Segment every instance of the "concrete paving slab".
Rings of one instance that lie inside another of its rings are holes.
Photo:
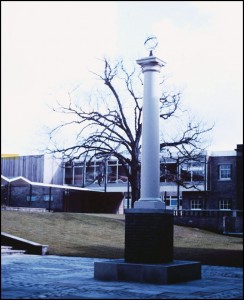
[[[94,279],[94,262],[111,261],[114,260],[76,257],[53,256],[23,255],[14,254],[9,256],[5,255],[1,257],[2,270],[1,271],[1,299],[243,299],[243,269],[232,267],[202,265],[202,279],[182,283],[162,285],[158,284],[150,284],[130,282],[107,282],[99,281]]]

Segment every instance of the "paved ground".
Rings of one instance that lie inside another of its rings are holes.
[[[108,261],[105,259],[100,259],[69,257],[54,256],[20,255],[15,254],[11,255],[2,255],[1,299],[243,299],[243,269],[239,268],[202,265],[202,279],[179,284],[165,285],[148,284],[128,282],[105,282],[94,280],[94,261]]]

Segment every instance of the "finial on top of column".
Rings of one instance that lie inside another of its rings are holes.
[[[149,56],[153,56],[153,50],[155,50],[156,46],[157,48],[158,42],[157,37],[153,35],[152,35],[148,37],[144,43],[145,48],[149,51],[150,51]]]

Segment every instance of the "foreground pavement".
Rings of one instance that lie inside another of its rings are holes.
[[[202,279],[188,282],[168,285],[162,285],[128,282],[108,282],[98,281],[94,279],[94,262],[99,261],[108,261],[108,259],[98,259],[74,257],[68,257],[48,255],[47,256],[12,254],[14,255],[2,255],[1,258],[2,269],[1,274],[1,299],[243,299],[243,268],[202,265]]]

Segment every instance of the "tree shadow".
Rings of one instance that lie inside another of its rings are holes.
[[[216,249],[194,248],[174,247],[174,259],[179,260],[185,260],[198,261],[202,263],[202,264],[211,265],[224,266],[239,267],[243,267],[243,251],[241,250],[236,250]]]

